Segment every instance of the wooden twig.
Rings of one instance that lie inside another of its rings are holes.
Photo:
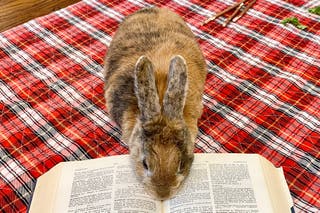
[[[241,18],[253,5],[256,1],[257,0],[254,0],[245,6],[245,3],[251,0],[241,0],[241,1],[234,4],[224,10],[209,18],[202,23],[203,26],[211,21],[212,21],[230,11],[234,9],[236,9],[235,10],[230,17],[228,17],[226,21],[223,25],[224,27],[229,23],[232,21],[234,22]],[[241,11],[239,15],[236,15],[240,12],[238,11]]]
[[[244,3],[242,1],[241,5],[240,3],[234,12],[233,12],[231,16],[227,18],[227,19],[223,25],[224,27],[227,26],[228,23],[235,17],[242,7],[243,7]]]
[[[253,5],[256,1],[257,0],[254,0],[248,4],[241,12],[238,16],[233,19],[232,21],[235,22],[241,18]]]
[[[241,4],[245,2],[246,1],[248,0],[243,0],[240,2],[236,3],[222,11],[217,14],[216,15],[209,18],[203,22],[203,25],[209,23],[209,22],[214,20],[219,17],[233,9],[237,7]]]

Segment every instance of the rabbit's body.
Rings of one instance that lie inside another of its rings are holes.
[[[188,174],[193,158],[194,142],[198,131],[197,122],[202,112],[202,94],[207,71],[204,59],[193,34],[190,29],[180,17],[167,9],[147,8],[128,16],[120,26],[111,43],[105,60],[105,94],[108,111],[114,120],[122,127],[123,139],[128,144],[132,158],[136,168],[136,172],[148,191],[160,199],[165,199],[173,195]]]

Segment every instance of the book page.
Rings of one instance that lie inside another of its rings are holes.
[[[208,164],[195,162],[192,166],[191,172],[189,176],[179,192],[175,197],[169,200],[164,202],[164,206],[165,212],[182,213],[205,212],[213,212],[212,198],[210,180],[208,169]]]
[[[117,165],[116,170],[114,182],[114,194],[113,201],[114,199],[113,208],[114,212],[127,212],[134,213],[161,212],[161,202],[153,200],[145,191],[141,183],[137,182],[136,177],[132,170],[132,165]]]
[[[227,213],[236,212],[265,212],[267,213],[274,212],[265,179],[260,162],[260,156],[252,154],[196,154],[194,162],[191,170],[190,175],[180,193],[174,198],[165,202],[165,209],[170,213],[205,212]],[[271,172],[278,172],[275,167]]]
[[[284,212],[286,212],[284,210],[289,208],[293,208],[293,203],[288,186],[286,181],[283,177],[283,172],[282,168],[276,168],[276,172],[274,172],[274,167],[271,162],[270,162],[263,158],[260,159],[264,172],[264,174],[268,188],[269,193],[271,196],[271,200],[273,204],[274,210],[278,210]],[[288,201],[286,202],[283,201]]]
[[[38,179],[29,213],[55,212],[61,213],[82,212],[161,212],[163,207],[168,212],[184,213],[193,212],[216,212],[220,213],[243,212],[289,212],[293,204],[281,168],[275,168],[270,162],[256,154],[196,154],[190,174],[179,193],[172,199],[165,202],[163,206],[161,202],[152,200],[146,193],[143,187],[137,180],[131,165],[129,156],[125,155],[82,161],[60,163]]]
[[[60,181],[62,166],[62,164],[58,164],[52,169],[47,172],[37,179],[37,181],[32,198],[28,213],[35,213],[52,212],[53,207],[55,198],[56,190],[57,192],[58,182]],[[45,203],[44,201],[45,198]]]
[[[71,163],[65,163],[62,172],[61,181],[57,191],[58,195],[53,212],[62,213],[71,213],[76,212],[78,213],[91,212],[97,213],[108,212],[161,212],[161,203],[153,200],[148,196],[144,190],[142,185],[137,181],[128,156],[121,155],[123,156],[117,156]]]

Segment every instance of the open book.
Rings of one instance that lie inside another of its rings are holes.
[[[290,212],[293,205],[291,197],[281,168],[276,168],[264,158],[256,154],[196,154],[190,174],[182,188],[174,198],[163,202],[154,200],[145,192],[142,185],[137,181],[128,155],[115,156],[89,160],[60,163],[42,176],[38,178],[35,190],[29,211],[31,213],[55,212],[57,213],[108,212],[172,212],[176,213],[213,212],[219,213],[244,212],[263,212],[267,213],[276,212],[282,213]]]

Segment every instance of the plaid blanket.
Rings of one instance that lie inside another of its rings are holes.
[[[118,1],[108,0],[84,0],[76,4],[43,17],[38,18],[0,34],[0,207],[3,212],[27,212],[36,179],[55,165],[62,161],[81,160],[128,153],[128,148],[121,140],[121,130],[107,114],[103,94],[103,59],[115,31],[124,17],[143,7],[155,5],[169,8],[182,16],[196,35],[205,56],[208,67],[208,74],[203,98],[204,106],[203,114],[199,122],[199,130],[195,152],[229,152],[258,153],[270,160],[276,166],[282,166],[293,198],[296,212],[320,212],[320,30],[320,16],[309,13],[308,8],[317,6],[319,0],[257,0],[253,7],[237,23],[231,23],[226,27],[222,26],[226,18],[222,17],[202,26],[203,21],[234,3],[234,0],[201,1],[197,0],[177,0],[173,1],[133,0]],[[291,25],[284,26],[280,21],[289,17],[297,17],[301,23],[308,27],[304,30],[300,30]]]

